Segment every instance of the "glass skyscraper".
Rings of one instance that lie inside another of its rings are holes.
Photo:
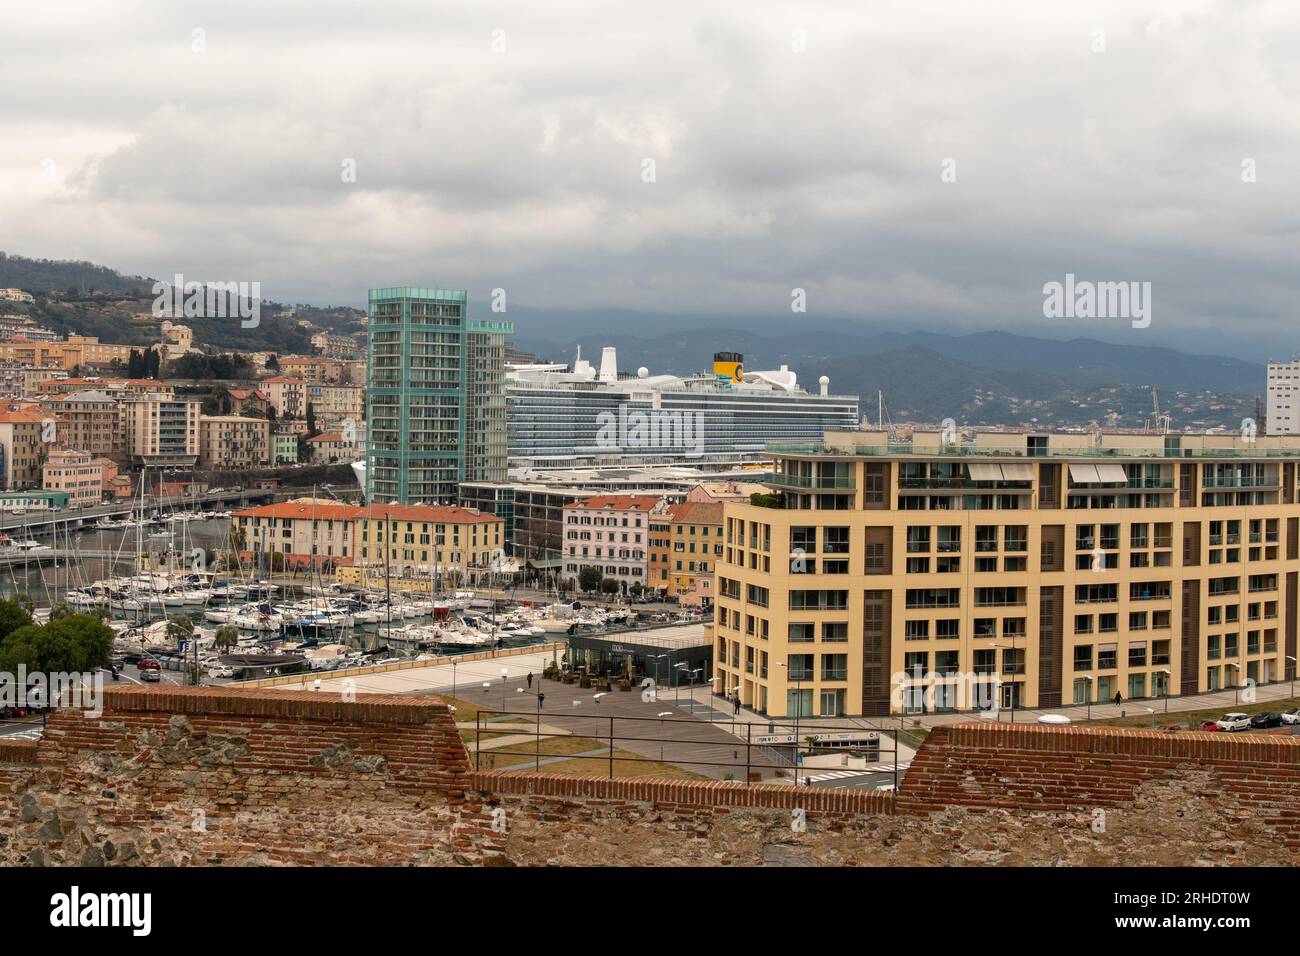
[[[368,502],[456,502],[458,481],[467,480],[500,480],[506,476],[506,448],[504,370],[505,337],[514,331],[511,321],[468,319],[466,291],[404,287],[369,290],[369,344],[367,370],[367,447],[366,490]]]

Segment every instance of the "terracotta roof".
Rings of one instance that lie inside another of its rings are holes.
[[[292,501],[256,507],[234,512],[234,517],[283,518],[314,520],[354,520],[363,510],[357,506],[328,501]]]
[[[347,440],[339,433],[323,433],[306,440],[309,442],[344,442]]]
[[[565,508],[596,510],[623,510],[650,511],[663,499],[653,496],[615,495],[599,495],[578,501],[572,501],[565,504]]]
[[[374,504],[365,509],[364,517],[376,520],[409,521],[451,523],[482,523],[503,522],[500,517],[480,511],[454,506],[447,506],[392,503],[394,504]]]
[[[52,415],[37,407],[32,406],[20,407],[8,406],[0,409],[0,423],[40,423],[46,419],[53,419]]]
[[[264,384],[283,383],[306,384],[305,380],[298,378],[286,376],[275,376],[261,380]]]
[[[723,522],[723,504],[719,502],[684,502],[671,507],[674,523],[713,525],[721,526]]]

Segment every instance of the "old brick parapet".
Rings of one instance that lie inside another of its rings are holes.
[[[1033,724],[967,723],[934,728],[912,761],[897,796],[899,812],[925,814],[949,807],[1010,809],[1020,811],[1066,811],[1130,806],[1143,785],[1194,780],[1201,799],[1225,812],[1262,821],[1291,851],[1300,851],[1300,737],[1209,732],[1166,732],[1105,727],[1049,726]]]

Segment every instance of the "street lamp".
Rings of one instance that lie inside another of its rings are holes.
[[[1164,682],[1164,712],[1168,714],[1169,686],[1172,680],[1172,673],[1170,669],[1165,668],[1157,672],[1166,675],[1166,679]]]
[[[1090,675],[1084,675],[1083,679],[1089,682],[1088,691],[1086,696],[1087,702],[1087,720],[1091,720],[1091,705],[1093,694],[1093,684],[1095,680],[1094,676]]]
[[[537,705],[535,728],[535,770],[540,770],[540,741],[541,733],[540,729],[541,725],[540,715],[545,695],[540,689],[536,692],[532,692],[524,688],[517,688],[517,693],[529,694],[535,697]]]
[[[680,684],[675,673],[674,675],[675,703],[679,704],[680,700]],[[689,665],[685,662],[679,662],[673,666],[673,671],[687,670]]]
[[[658,662],[670,656],[671,655],[664,653],[666,654],[650,655],[648,659],[652,659],[656,662],[655,667],[655,673],[656,685],[660,685],[662,681],[660,678],[660,667]]]
[[[672,715],[672,712],[664,711],[657,714],[660,721],[661,764],[664,760],[664,739],[663,720],[664,718]]]
[[[1227,662],[1227,666],[1234,668],[1238,675],[1234,678],[1234,706],[1237,706],[1239,702],[1239,693],[1240,689],[1239,685],[1241,666],[1235,662]]]
[[[502,702],[502,711],[505,712],[505,703],[506,697],[505,693],[506,689],[506,684],[508,677],[508,669],[504,665],[500,670],[500,675],[502,682],[502,695],[503,693]]]
[[[1284,660],[1291,662],[1290,696],[1290,697],[1294,698],[1295,694],[1294,687],[1296,676],[1296,672],[1297,658],[1293,656],[1287,655]]]

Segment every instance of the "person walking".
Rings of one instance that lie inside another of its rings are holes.
[[[533,675],[531,671],[526,675],[527,686],[530,690],[532,685],[533,679]]]
[[[740,711],[741,707],[741,703],[740,698],[738,692],[733,698],[733,714],[738,715]]]

